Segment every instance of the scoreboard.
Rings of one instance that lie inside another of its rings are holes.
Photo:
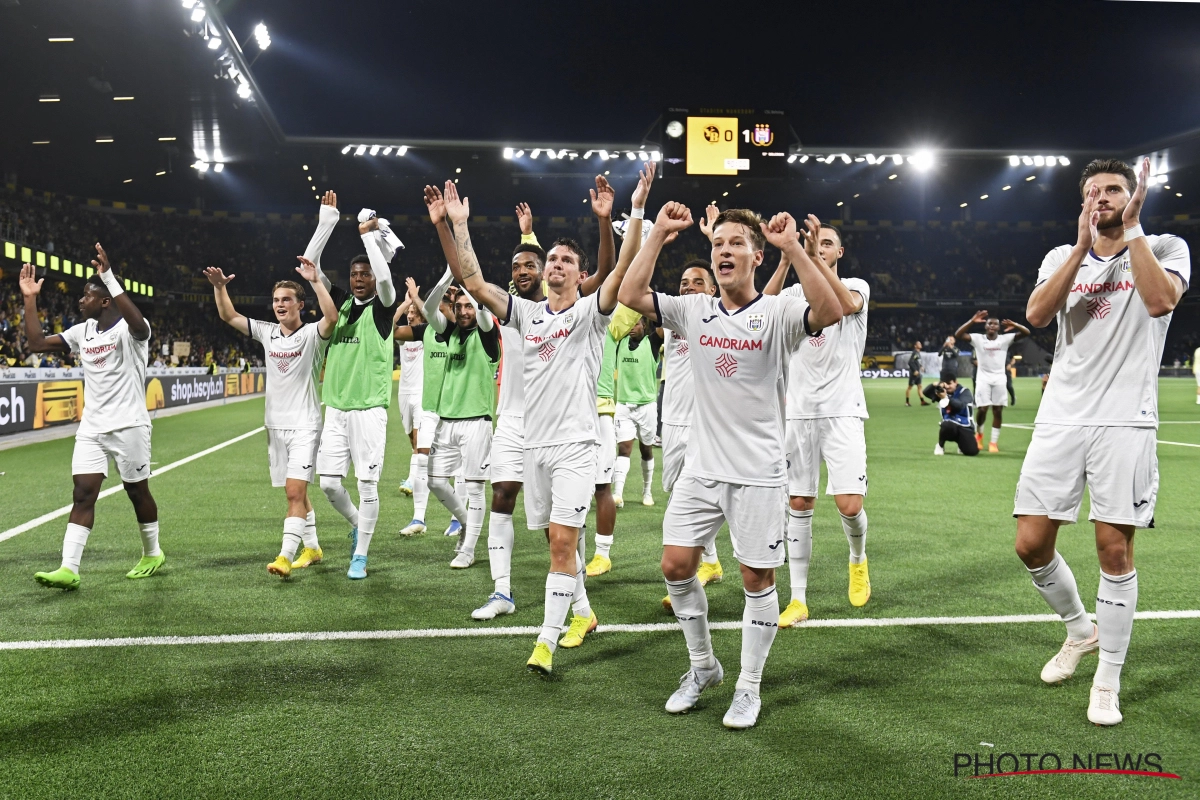
[[[664,113],[662,135],[663,176],[668,177],[701,176],[730,176],[779,179],[787,177],[787,154],[790,129],[783,111],[704,107],[695,109],[671,108]]]

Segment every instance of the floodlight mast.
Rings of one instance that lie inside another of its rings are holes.
[[[239,89],[238,94],[245,99],[254,98],[254,105],[278,144],[285,144],[288,138],[282,129],[264,94],[254,78],[245,54],[216,5],[212,3],[206,3],[207,15],[209,21],[216,29],[220,38],[227,44],[226,51],[244,78],[249,89]],[[260,54],[265,47],[260,47]]]

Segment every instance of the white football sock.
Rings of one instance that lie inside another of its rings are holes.
[[[316,525],[315,510],[308,510],[306,517],[306,522],[302,537],[304,547],[307,547],[315,550],[319,548]]]
[[[430,492],[429,488],[427,471],[428,465],[428,454],[417,454],[415,471],[411,475],[413,481],[414,519],[424,522]]]
[[[860,509],[859,513],[853,517],[841,516],[842,526],[848,542],[850,551],[850,563],[859,564],[866,560],[865,553],[865,546],[868,524],[868,520],[865,509]]]
[[[994,444],[997,443],[1000,435],[1001,428],[997,426],[993,426],[991,429],[991,433],[990,442]]]
[[[642,460],[643,480],[643,496],[652,494],[652,485],[655,466],[655,460],[652,458],[648,460]]]
[[[295,560],[298,549],[302,541],[306,522],[305,518],[297,517],[288,517],[284,519],[283,532],[283,539],[280,554],[290,562]]]
[[[512,549],[516,538],[511,514],[503,514],[493,510],[490,515],[488,530],[488,553],[491,576],[495,584],[495,592],[511,598],[511,571]]]
[[[623,497],[623,491],[630,466],[630,458],[626,456],[620,456],[618,455],[615,460],[613,487],[613,494],[618,497]]]
[[[787,532],[787,548],[789,564],[791,599],[806,603],[806,587],[812,551],[812,526],[813,510],[799,511],[789,509],[789,520]]]
[[[708,621],[708,603],[706,594],[697,577],[693,576],[681,581],[666,581],[668,594],[671,599],[672,610],[682,629],[689,652],[689,657],[693,668],[708,669],[715,667],[716,661],[713,651]]]
[[[586,568],[583,557],[577,553],[577,567],[572,610],[575,615],[586,618],[590,618],[592,612],[585,588]]]
[[[718,563],[718,558],[714,538],[714,540],[705,546],[703,551],[702,560],[703,563],[712,564]]]
[[[736,689],[744,689],[758,695],[764,665],[777,632],[779,613],[777,592],[775,587],[771,586],[765,591],[754,594],[746,591],[742,633],[741,670],[736,685]]]
[[[550,572],[547,577],[545,595],[544,620],[538,640],[548,645],[554,653],[573,598],[576,581],[576,575],[558,572]]]
[[[1102,571],[1097,597],[1096,614],[1100,645],[1099,662],[1093,681],[1093,686],[1107,686],[1118,692],[1120,691],[1120,675],[1130,641],[1138,591],[1137,572],[1134,570],[1125,575],[1113,576]]]
[[[379,515],[378,482],[359,480],[358,485],[360,499],[357,543],[354,556],[367,556],[371,540]]]
[[[1089,640],[1094,632],[1093,626],[1087,615],[1079,595],[1076,581],[1070,568],[1056,551],[1054,557],[1050,563],[1043,567],[1028,570],[1035,586],[1051,608],[1062,618],[1067,627],[1068,638],[1077,641]]]
[[[467,513],[466,508],[449,482],[449,478],[441,477],[429,477],[429,489],[459,522],[466,519]]]
[[[414,481],[418,472],[419,464],[419,456],[415,451],[410,457],[409,475],[406,479],[410,482]]]
[[[72,523],[67,523],[63,546],[63,556],[61,566],[68,568],[77,574],[79,573],[82,554],[91,529]]]
[[[610,552],[614,539],[613,535],[605,536],[597,533],[594,538],[596,547],[595,554],[606,558],[610,558]]]
[[[465,514],[465,510],[467,506],[467,484],[461,474],[454,476],[454,491],[464,511],[464,516],[454,516],[461,523],[465,525],[466,519]]]
[[[358,527],[359,514],[353,503],[348,492],[342,484],[341,478],[337,476],[326,476],[322,475],[320,481],[321,489],[333,507],[349,522],[352,527]]]
[[[143,556],[158,556],[162,554],[159,544],[159,523],[156,519],[156,521],[144,523],[139,523],[140,534],[143,546]]]
[[[462,545],[461,552],[467,552],[473,559],[477,541],[482,531],[484,515],[485,493],[483,481],[463,481],[466,485],[467,502],[465,524],[465,533]]]

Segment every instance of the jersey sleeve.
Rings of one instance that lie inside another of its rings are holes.
[[[270,335],[270,332],[266,324],[259,320],[248,318],[249,337],[265,346]]]
[[[789,350],[794,350],[808,335],[816,335],[816,331],[810,331],[807,321],[809,309],[809,304],[803,299],[788,296],[780,298],[779,304],[780,310],[779,315],[784,327],[784,333],[787,346]]]
[[[656,292],[653,296],[658,321],[662,327],[668,328],[678,333],[685,338],[689,337],[688,315],[688,304],[683,297],[673,296]]]
[[[627,336],[641,316],[637,311],[618,303],[616,310],[614,311],[608,324],[608,331],[614,339],[619,341]]]
[[[863,305],[861,310],[857,313],[861,314],[867,311],[868,304],[870,299],[870,286],[866,281],[859,278],[849,278],[842,281],[848,290],[858,293],[863,298]]]
[[[1062,245],[1050,251],[1045,257],[1038,271],[1036,284],[1039,285],[1049,279],[1060,266],[1065,262],[1071,251],[1071,246],[1067,245]]]
[[[80,323],[66,329],[59,335],[69,347],[72,352],[80,352],[81,343],[86,323]]]
[[[1163,235],[1158,237],[1152,246],[1152,251],[1162,267],[1169,272],[1178,275],[1184,283],[1185,291],[1190,285],[1190,253],[1187,243],[1181,238],[1171,235]]]
[[[977,352],[981,346],[980,341],[983,337],[983,335],[976,333],[972,333],[967,335],[973,352]]]
[[[796,283],[780,291],[780,296],[786,296],[796,298],[804,298],[804,294],[802,284]]]
[[[399,305],[400,301],[396,300],[390,305],[385,305],[377,294],[372,303],[372,309],[374,322],[381,338],[386,339],[393,330],[394,326],[393,321],[395,317],[395,312]]]
[[[425,333],[429,323],[419,323],[419,324],[411,326],[413,341],[418,342],[423,342]]]
[[[508,309],[504,323],[505,325],[524,332],[532,315],[536,310],[538,304],[524,298],[510,295]]]

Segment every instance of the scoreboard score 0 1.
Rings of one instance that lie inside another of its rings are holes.
[[[664,177],[703,176],[730,176],[783,179],[787,176],[788,125],[783,111],[711,108],[689,109],[671,108],[663,115],[662,148]]]

